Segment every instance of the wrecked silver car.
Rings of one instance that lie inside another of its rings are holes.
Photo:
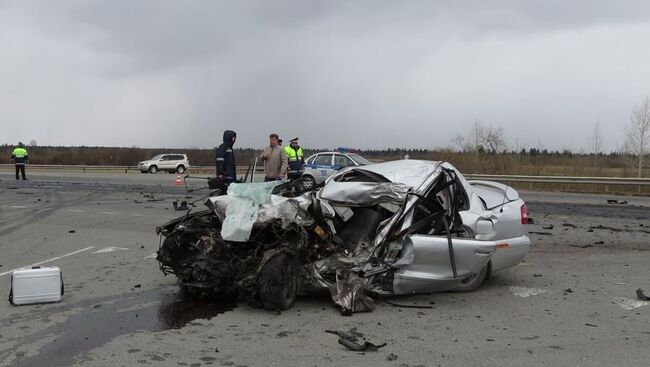
[[[156,228],[162,239],[157,257],[163,272],[175,274],[182,287],[195,294],[233,293],[253,304],[276,310],[290,309],[298,295],[327,293],[344,314],[373,310],[374,298],[392,295],[440,291],[470,291],[479,287],[493,272],[519,264],[528,252],[530,241],[524,233],[527,213],[525,205],[513,188],[495,182],[467,180],[448,162],[400,160],[345,169],[330,177],[320,189],[303,193],[281,189],[276,182],[229,185],[228,195],[214,196],[206,201],[207,210],[190,213]]]

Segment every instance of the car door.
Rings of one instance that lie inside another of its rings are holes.
[[[445,291],[456,288],[463,279],[473,274],[478,274],[486,265],[496,250],[496,243],[489,241],[482,241],[471,239],[456,238],[452,237],[450,247],[449,240],[446,236],[423,235],[411,235],[406,238],[402,250],[403,255],[399,262],[394,265],[398,270],[394,273],[393,290],[394,294],[402,294]]]
[[[158,169],[161,170],[167,170],[169,169],[170,157],[172,156],[168,155],[162,155],[160,159],[158,165]]]
[[[471,275],[479,273],[487,264],[496,251],[496,242],[477,240],[470,236],[466,238],[458,237],[458,233],[447,234],[450,227],[460,230],[464,229],[457,213],[468,206],[468,198],[463,186],[451,170],[447,171],[443,170],[431,186],[426,195],[418,196],[406,214],[405,219],[402,255],[395,265],[398,269],[394,275],[393,287],[396,294],[442,291],[454,289],[461,281]]]
[[[315,158],[313,162],[314,178],[317,184],[323,182],[336,171],[333,168],[333,154],[320,154]]]

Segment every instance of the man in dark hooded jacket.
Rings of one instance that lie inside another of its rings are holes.
[[[223,132],[223,143],[216,149],[216,170],[217,178],[226,183],[236,182],[236,167],[233,148],[236,138],[236,133],[230,129]]]

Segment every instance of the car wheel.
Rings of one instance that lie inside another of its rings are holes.
[[[275,256],[268,261],[264,265],[259,275],[258,282],[260,299],[263,307],[270,310],[285,310],[291,308],[296,301],[298,288],[297,279],[297,271],[295,262],[286,254],[281,253]]]
[[[305,175],[301,178],[305,181],[303,181],[302,185],[305,190],[307,190],[311,189],[316,186],[315,178],[310,175]]]
[[[488,262],[479,273],[471,275],[462,280],[461,284],[452,291],[459,293],[471,292],[479,288],[488,277],[491,271],[491,262]]]
[[[177,168],[176,172],[179,174],[183,174],[185,171],[185,167],[183,165],[179,165]]]
[[[151,167],[150,165],[148,172],[153,174],[157,173],[158,169],[157,166],[153,165]]]

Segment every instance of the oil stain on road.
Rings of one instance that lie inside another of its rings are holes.
[[[220,300],[201,300],[189,298],[175,286],[166,288],[143,291],[133,295],[129,295],[116,299],[102,299],[99,303],[87,304],[81,313],[70,317],[65,323],[55,325],[25,338],[24,343],[33,343],[43,339],[50,335],[61,335],[52,342],[43,347],[36,356],[20,357],[14,361],[14,366],[40,366],[51,365],[52,361],[57,361],[57,365],[72,365],[75,361],[75,357],[82,358],[84,354],[93,349],[102,346],[116,337],[142,331],[154,332],[172,329],[180,329],[192,321],[200,319],[209,319],[225,312],[233,310],[236,306],[234,299]]]

